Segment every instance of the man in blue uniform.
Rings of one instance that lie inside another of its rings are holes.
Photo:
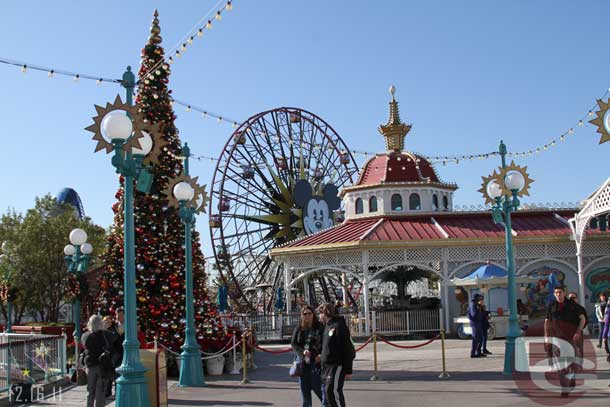
[[[471,358],[475,358],[486,357],[487,355],[482,352],[482,344],[484,324],[484,318],[486,317],[481,304],[484,298],[479,294],[475,294],[468,308],[468,316],[472,332],[472,337]]]

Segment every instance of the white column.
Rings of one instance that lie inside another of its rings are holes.
[[[451,284],[448,277],[449,273],[445,250],[443,248],[442,253],[442,260],[441,279],[440,281],[441,287],[442,303],[445,322],[446,333],[451,333],[450,314],[450,308],[448,291]]]
[[[439,281],[441,293],[441,299],[442,313],[441,317],[445,322],[445,326],[449,331],[450,326],[447,322],[449,317],[448,294],[448,284],[442,275]]]
[[[305,303],[309,305],[311,304],[310,298],[309,281],[309,277],[307,276],[302,279],[304,286],[304,293]]]
[[[362,263],[364,277],[363,279],[364,301],[365,323],[366,335],[370,334],[370,318],[369,295],[369,274],[368,270],[369,262],[369,253],[366,249],[363,253],[363,265]]]
[[[289,314],[291,313],[291,285],[290,287],[291,279],[290,263],[288,259],[284,264],[284,284],[286,313]]]
[[[344,306],[347,306],[349,300],[347,294],[347,281],[346,274],[342,272],[341,277],[342,290],[343,302]]]
[[[585,291],[584,272],[582,250],[582,242],[576,242],[577,252],[576,250],[578,272],[579,292],[579,301],[581,305],[585,306],[586,302],[585,297]]]

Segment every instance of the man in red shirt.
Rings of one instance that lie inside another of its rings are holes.
[[[583,308],[571,299],[566,298],[565,290],[563,286],[558,286],[554,288],[554,300],[549,304],[544,326],[545,330],[545,349],[553,359],[554,364],[564,363],[562,367],[559,371],[559,380],[562,386],[561,393],[561,397],[568,397],[569,392],[575,387],[575,381],[572,375],[579,369],[574,362],[574,356],[578,356],[583,330],[586,324],[586,317]],[[562,355],[560,349],[552,346],[550,339],[552,337],[557,338],[568,343],[572,346],[571,353]]]

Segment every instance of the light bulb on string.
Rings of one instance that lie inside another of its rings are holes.
[[[560,137],[560,141],[564,141],[565,139],[565,135],[561,135]]]
[[[48,73],[48,77],[51,78],[54,76],[54,70],[50,70]]]
[[[21,68],[21,72],[24,73],[28,72],[27,71],[27,65],[23,65]]]
[[[218,10],[215,16],[215,19],[218,21],[220,21],[222,18],[220,10],[219,12]]]
[[[202,117],[204,120],[207,116],[207,112],[203,111],[205,112],[202,112]]]
[[[188,39],[187,43],[190,45],[194,44],[193,43],[193,41],[194,37],[192,36]]]
[[[80,78],[80,75],[78,74],[76,74],[74,78],[74,79],[75,82],[79,82]]]
[[[191,110],[191,106],[190,105],[186,107],[186,112],[190,112]]]
[[[218,117],[217,122],[218,120],[219,125],[222,121],[222,117]]]
[[[232,2],[230,1],[228,1],[225,7],[227,11],[231,11],[233,9]]]
[[[237,128],[237,123],[235,122],[232,123],[232,128]]]
[[[102,82],[103,81],[102,78],[99,78],[96,82],[99,86]]]
[[[179,50],[176,50],[175,53],[177,57],[181,57],[182,55]]]
[[[212,28],[212,24],[211,20],[208,20],[208,21],[205,27],[206,27],[206,29],[210,30]]]
[[[589,109],[588,116],[593,116],[593,112],[594,111],[590,110]]]
[[[571,136],[574,132],[573,128],[570,128],[568,132]]]
[[[201,28],[200,27],[197,33],[197,36],[200,37],[204,36],[203,35],[203,29]]]
[[[582,119],[580,120],[579,121],[578,125],[581,126],[583,126],[583,120]]]
[[[186,45],[188,44],[184,43],[183,43],[180,49],[182,50],[180,51],[185,51],[186,49]]]
[[[173,64],[174,61],[172,56],[170,56],[168,60],[169,65],[170,64]]]

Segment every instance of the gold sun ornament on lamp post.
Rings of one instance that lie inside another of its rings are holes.
[[[527,172],[527,167],[522,167],[512,162],[506,166],[506,159],[507,149],[502,141],[499,147],[499,153],[501,157],[501,166],[493,171],[490,175],[482,177],[482,188],[478,190],[484,197],[486,204],[492,204],[492,216],[494,223],[503,225],[505,229],[506,261],[508,281],[509,328],[506,337],[504,367],[504,374],[513,374],[515,365],[515,342],[517,337],[521,335],[518,318],[516,300],[517,286],[516,288],[514,254],[512,236],[513,231],[511,221],[511,213],[518,210],[520,204],[519,197],[529,195],[529,188],[533,181]]]
[[[605,102],[598,98],[597,102],[599,109],[596,113],[597,117],[589,121],[589,123],[594,124],[597,128],[597,132],[601,134],[599,145],[610,140],[610,99]]]
[[[97,115],[92,118],[94,123],[84,129],[93,133],[92,140],[97,141],[95,152],[105,149],[107,154],[111,153],[115,150],[115,146],[105,133],[103,128],[109,115],[127,115],[131,122],[132,133],[123,146],[126,152],[130,148],[141,148],[139,141],[143,135],[142,130],[144,123],[140,114],[137,106],[122,101],[118,94],[113,103],[106,103],[105,107],[94,105]],[[126,120],[123,126],[128,126]]]

